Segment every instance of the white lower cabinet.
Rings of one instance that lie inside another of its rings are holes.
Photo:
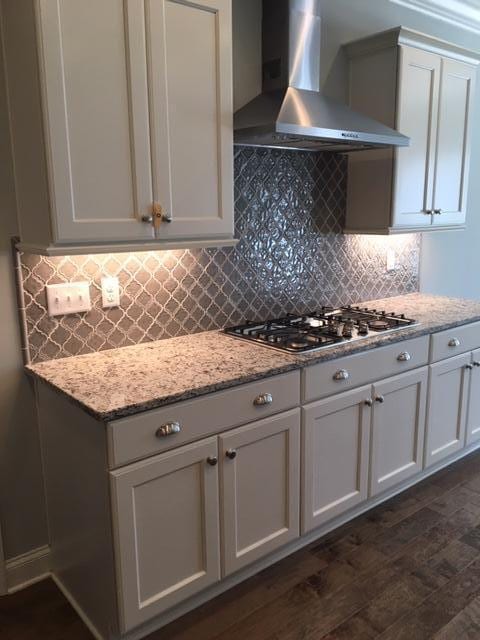
[[[300,456],[300,410],[296,409],[228,432],[219,438],[219,453],[221,460],[221,485],[222,489],[221,508],[223,531],[223,566],[225,575],[230,574],[286,544],[299,536]]]
[[[471,360],[471,353],[466,353],[435,364],[430,366],[430,375],[428,409],[426,436],[425,466],[429,466],[464,448],[468,404],[469,384],[469,374],[472,367]]]
[[[357,390],[346,392],[338,396],[317,402],[306,407],[303,411],[302,532],[306,533],[366,499],[368,492],[368,469],[371,404],[371,386],[366,386]]]
[[[374,406],[372,424],[370,495],[374,496],[418,473],[422,470],[428,373],[428,367],[400,375],[383,382],[373,385]]]
[[[473,361],[472,359],[473,368],[471,372],[468,410],[466,441],[467,445],[472,444],[480,439],[480,350],[478,350],[473,352]]]
[[[127,631],[163,612],[219,580],[220,576],[219,515],[217,451],[217,438],[213,437],[134,464],[111,473],[114,528],[116,539],[116,556],[122,630]]]

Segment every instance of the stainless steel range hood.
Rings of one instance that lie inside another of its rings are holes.
[[[262,50],[263,54],[263,93],[236,112],[234,121],[235,131],[235,144],[249,146],[321,151],[345,152],[393,146],[408,146],[410,141],[408,137],[325,96],[320,93],[321,0],[263,0]]]

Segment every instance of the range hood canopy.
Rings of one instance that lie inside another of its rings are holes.
[[[386,126],[320,93],[321,0],[263,0],[262,50],[263,60],[263,93],[236,112],[234,121],[235,135],[235,144],[249,146],[321,151],[347,152],[375,148],[409,145],[409,138]]]

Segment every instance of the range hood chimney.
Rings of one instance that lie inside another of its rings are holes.
[[[321,94],[320,90],[321,38],[321,0],[263,0],[262,44],[263,66],[263,93],[234,114],[235,144],[246,146],[344,152],[395,146],[408,146],[410,141],[408,137]]]

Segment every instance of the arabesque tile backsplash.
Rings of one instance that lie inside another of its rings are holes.
[[[288,151],[235,148],[236,236],[241,240],[235,248],[60,257],[44,257],[24,254],[21,258],[29,349],[34,362],[128,345],[222,327],[251,319],[274,316],[289,312],[303,312],[323,304],[336,305],[418,291],[420,237],[416,235],[393,237],[345,236],[341,233],[346,201],[347,159],[339,155]],[[54,318],[47,317],[45,284],[80,280],[91,281],[92,310],[88,313]],[[102,310],[100,281],[103,276],[118,276],[121,288],[121,307]],[[395,249],[397,264],[395,271],[386,273],[386,247]]]

